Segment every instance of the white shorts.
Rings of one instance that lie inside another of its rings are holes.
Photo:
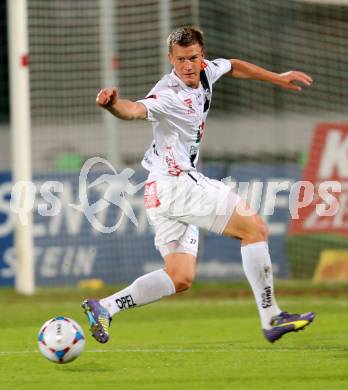
[[[202,174],[195,171],[188,171],[176,177],[160,177],[150,174],[145,187],[145,205],[148,219],[155,231],[155,246],[161,252],[162,256],[175,252],[182,252],[197,255],[198,245],[198,227],[217,233],[222,234],[236,206],[241,198],[236,194],[223,182],[207,178]]]

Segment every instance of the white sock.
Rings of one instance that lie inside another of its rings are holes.
[[[163,269],[160,269],[144,275],[135,280],[131,285],[120,291],[108,297],[104,298],[99,301],[101,305],[105,307],[109,312],[111,316],[112,316],[121,310],[132,308],[132,307],[144,305],[158,300],[165,296],[175,294],[176,290],[173,281]]]
[[[281,311],[275,301],[274,292],[272,266],[267,242],[259,242],[250,244],[241,247],[241,251],[244,271],[253,291],[256,302],[259,312],[263,329],[270,329],[271,327],[270,322],[272,317],[279,314]]]

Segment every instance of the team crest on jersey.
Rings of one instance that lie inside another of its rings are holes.
[[[191,98],[186,98],[188,99],[184,99],[184,103],[188,106],[188,109],[187,114],[195,114],[195,111],[193,107],[193,102]]]
[[[184,101],[191,109],[192,107],[192,99],[190,98],[186,98],[188,99],[184,99]]]

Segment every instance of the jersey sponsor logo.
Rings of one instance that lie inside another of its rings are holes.
[[[157,191],[157,185],[156,181],[152,181],[145,184],[145,189],[144,196],[145,206],[147,209],[152,208],[158,207],[161,204],[159,198],[158,200]]]
[[[173,152],[173,148],[171,146],[167,146],[166,157],[167,169],[168,173],[169,173],[174,176],[179,176],[183,171],[176,162],[174,156]]]
[[[127,295],[122,297],[121,297],[115,300],[116,303],[119,309],[123,309],[130,308],[136,306],[136,304],[133,299],[131,295]]]

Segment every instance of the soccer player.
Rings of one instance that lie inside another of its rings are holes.
[[[257,214],[252,212],[247,204],[224,183],[210,179],[196,170],[200,145],[211,102],[213,84],[223,75],[243,79],[261,80],[292,91],[301,91],[301,86],[310,87],[312,78],[299,70],[278,74],[238,59],[217,59],[210,61],[204,58],[203,32],[191,27],[179,27],[168,36],[168,58],[173,68],[171,73],[162,77],[145,98],[135,102],[119,98],[116,88],[101,89],[96,99],[97,104],[118,118],[124,120],[147,119],[152,123],[154,140],[145,154],[142,164],[150,173],[145,188],[145,205],[148,218],[155,231],[155,245],[164,259],[164,268],[141,276],[126,288],[100,300],[86,299],[82,305],[87,316],[92,334],[100,343],[108,342],[111,318],[120,311],[153,302],[165,297],[189,289],[195,277],[199,227],[215,233],[240,240],[243,268],[253,291],[259,313],[264,336],[272,343],[286,333],[302,329],[313,321],[315,315],[312,311],[304,314],[291,314],[280,309],[274,295],[272,268],[267,242],[268,236],[267,226]],[[234,142],[232,137],[225,142]]]

